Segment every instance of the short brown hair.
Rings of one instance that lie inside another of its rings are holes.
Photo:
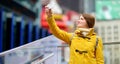
[[[88,25],[89,28],[93,28],[95,23],[95,17],[89,14],[82,14],[82,15],[86,21]]]

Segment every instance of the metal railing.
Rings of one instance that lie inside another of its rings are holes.
[[[36,62],[35,61],[37,60],[43,55],[38,56],[26,63],[24,64],[34,64],[34,61],[35,63],[36,64],[43,64],[43,62],[54,55],[54,53],[52,53],[42,59]]]
[[[12,55],[9,53],[14,52],[18,52],[17,53],[19,56],[21,52],[22,54],[24,51],[28,51],[26,52],[32,54],[32,51],[30,50],[34,50],[40,52],[39,54],[33,57],[30,57],[34,55],[35,54],[31,55],[28,54],[28,56],[30,56],[28,60],[23,61],[23,63],[21,64],[47,64],[47,61],[52,59],[55,58],[55,61],[58,63],[53,62],[52,64],[61,64],[62,62],[63,61],[67,62],[65,57],[65,53],[66,49],[64,49],[69,47],[69,46],[65,44],[66,45],[61,44],[63,45],[57,45],[55,44],[60,42],[58,41],[53,41],[56,40],[52,37],[54,36],[50,36],[50,37],[47,38],[47,36],[44,40],[44,38],[30,43],[16,48],[0,53],[0,56],[5,56],[3,55],[10,57],[10,60],[12,60],[10,56],[8,55]],[[111,62],[112,59],[112,64],[117,64],[120,62],[116,63],[114,63],[118,61],[114,61],[116,58],[119,59],[118,56],[119,56],[118,52],[120,52],[119,49],[120,45],[117,44],[120,44],[120,42],[112,42],[108,43],[103,43],[103,44],[105,48],[104,47],[105,53],[105,57],[107,61],[106,63],[104,64],[110,64],[108,63],[107,62]],[[67,56],[69,52],[70,51],[67,51]],[[22,58],[18,58],[15,60],[20,59]],[[49,44],[53,44],[51,45],[49,47]],[[42,51],[38,51],[41,49],[42,49]],[[27,56],[25,55],[22,57],[25,58],[24,56]],[[15,64],[17,63],[13,63],[11,64]],[[3,58],[6,60],[8,59]],[[116,54],[117,56],[117,57],[115,56]],[[111,59],[111,60],[109,59],[110,57]],[[55,53],[52,52],[54,51]],[[12,54],[15,55],[14,53]],[[62,59],[63,59],[65,60],[61,60]],[[8,62],[7,64],[9,64]],[[116,48],[117,47],[119,48]],[[115,52],[112,52],[113,51]],[[45,54],[46,53],[48,54]]]

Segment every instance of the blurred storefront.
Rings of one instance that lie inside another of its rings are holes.
[[[0,52],[1,52],[17,47],[28,43],[33,41],[44,37],[50,35],[50,33],[45,29],[40,27],[40,16],[41,15],[37,14],[41,12],[41,5],[39,0],[12,0],[6,1],[8,0],[1,0],[0,3],[0,27],[1,25],[0,30],[0,35],[1,33],[0,40]]]

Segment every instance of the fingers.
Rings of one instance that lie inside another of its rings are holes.
[[[49,10],[48,7],[45,7],[45,11],[47,14]]]
[[[46,12],[48,13],[52,13],[52,12],[51,8],[50,8],[46,6],[45,9]]]
[[[52,10],[48,7],[46,5],[45,9],[45,13],[46,11],[47,16],[51,16],[52,14]]]
[[[50,9],[49,8],[49,13],[52,14],[52,10]]]

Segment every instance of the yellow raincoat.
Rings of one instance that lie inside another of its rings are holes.
[[[89,33],[88,33],[86,37],[83,37],[85,38],[79,36],[76,34],[75,33],[74,37],[72,33],[68,33],[64,31],[59,29],[56,24],[53,15],[52,17],[48,17],[47,19],[50,29],[55,36],[60,39],[64,41],[69,44],[70,50],[70,59],[69,64],[104,64],[103,50],[103,46],[101,38],[98,37],[98,44],[96,49],[96,53],[95,54],[96,39],[96,33],[95,35],[94,30],[95,29],[91,28]],[[72,36],[72,40],[71,38]]]

